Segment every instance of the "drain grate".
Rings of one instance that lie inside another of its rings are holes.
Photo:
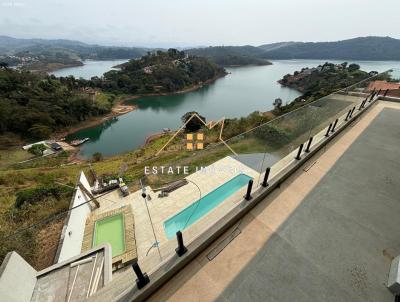
[[[230,234],[220,242],[218,244],[215,248],[211,250],[211,252],[207,254],[207,258],[210,262],[211,261],[216,257],[217,257],[219,253],[223,251],[226,246],[231,242],[240,234],[241,234],[241,230],[237,227],[236,227],[231,234]]]
[[[308,172],[317,162],[318,161],[314,161],[313,163],[303,168],[304,173],[305,172]]]

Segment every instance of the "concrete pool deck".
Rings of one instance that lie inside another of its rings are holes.
[[[157,238],[161,247],[161,256],[164,258],[172,254],[176,246],[175,240],[168,240],[163,225],[165,221],[196,201],[202,196],[207,194],[228,181],[240,173],[241,171],[251,177],[255,178],[259,175],[253,170],[234,159],[230,157],[226,157],[212,164],[215,169],[226,167],[235,167],[234,172],[226,171],[217,173],[205,174],[199,171],[187,176],[188,184],[170,193],[167,197],[159,198],[157,193],[153,192],[150,186],[146,188],[152,199],[147,203]],[[136,224],[136,237],[139,260],[144,269],[153,269],[160,260],[157,249],[153,248],[149,250],[154,242],[155,242],[146,206],[140,192],[136,192],[126,197],[127,201],[131,204],[134,212]],[[226,199],[226,200],[201,219],[183,231],[183,235],[189,240],[195,237],[220,218],[243,197],[246,187],[245,187]],[[200,193],[198,187],[202,188]]]
[[[380,101],[330,143],[241,220],[235,228],[240,230],[240,234],[231,242],[210,262],[207,257],[234,229],[228,232],[208,248],[148,300],[153,301],[338,301],[393,301],[394,297],[385,286],[392,258],[400,254],[400,243],[397,218],[400,213],[400,187],[396,181],[400,177],[399,146],[400,130],[398,123],[400,116],[400,104]]]

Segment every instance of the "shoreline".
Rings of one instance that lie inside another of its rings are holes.
[[[52,63],[47,63],[46,65],[40,66],[35,69],[28,68],[27,70],[28,70],[35,73],[48,73],[46,74],[52,73],[56,71],[61,70],[67,68],[77,67],[84,66],[84,63],[81,61],[73,61],[75,62],[65,63],[60,63],[56,62]]]
[[[201,88],[205,85],[208,85],[214,82],[218,79],[226,76],[229,73],[222,73],[208,80],[201,84],[197,84],[187,88],[173,92],[167,93],[154,93],[144,94],[128,95],[121,97],[117,105],[115,105],[110,113],[100,117],[96,117],[92,120],[83,121],[83,122],[71,128],[55,134],[55,137],[64,137],[86,128],[90,128],[98,125],[114,117],[123,115],[137,109],[137,106],[130,104],[126,104],[127,101],[142,98],[156,96],[165,96],[181,94],[190,92],[195,91]]]
[[[132,100],[138,99],[143,97],[160,96],[165,96],[181,94],[190,92],[195,91],[201,88],[214,82],[219,79],[224,77],[230,73],[225,72],[220,74],[219,74],[201,84],[197,84],[187,88],[177,91],[169,93],[156,93],[136,95],[129,95],[121,97],[121,98],[117,105],[112,108],[112,112],[104,116],[95,118],[90,121],[84,121],[79,125],[55,134],[53,138],[59,139],[63,138],[78,131],[88,128],[94,127],[103,123],[115,117],[123,115],[128,113],[137,109],[137,106],[130,104],[126,104],[127,101]],[[77,156],[80,150],[80,147],[76,147],[72,154],[70,156],[68,162],[84,162],[90,160],[89,158],[85,159],[80,158]],[[160,133],[149,134],[149,137],[156,136],[160,134]],[[143,144],[146,145],[146,142]]]
[[[72,128],[62,130],[53,134],[53,138],[60,139],[65,137],[80,130],[93,127],[103,123],[115,117],[120,116],[135,110],[137,107],[134,105],[128,105],[124,103],[127,99],[123,99],[111,109],[111,112],[105,115],[91,118],[91,119],[84,121],[75,126],[72,126]],[[133,99],[129,97],[125,98]]]

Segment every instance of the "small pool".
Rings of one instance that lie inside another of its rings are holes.
[[[245,174],[240,174],[225,183],[195,202],[164,222],[164,228],[168,239],[173,238],[179,230],[183,230],[197,221],[240,189],[248,184],[249,180],[252,178]]]
[[[122,213],[104,218],[95,222],[94,235],[92,245],[94,247],[104,243],[109,243],[112,248],[112,257],[118,256],[125,252],[124,226],[124,218]]]

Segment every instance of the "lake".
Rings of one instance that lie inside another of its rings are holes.
[[[125,60],[111,60],[103,61],[93,60],[89,60],[83,61],[84,65],[82,66],[71,67],[60,69],[50,73],[58,77],[66,77],[72,75],[77,78],[82,77],[80,78],[89,79],[94,76],[98,76],[98,77],[102,76],[104,72],[111,70],[115,66],[127,62],[126,58]]]
[[[223,117],[229,118],[238,117],[243,117],[257,110],[262,111],[267,111],[273,108],[272,104],[276,98],[280,98],[286,103],[301,95],[297,90],[283,87],[276,82],[286,74],[291,73],[304,67],[315,67],[327,60],[284,60],[280,61],[273,61],[273,65],[230,68],[226,70],[231,74],[195,91],[186,93],[166,96],[146,97],[130,101],[138,107],[135,111],[114,118],[97,126],[81,130],[67,137],[67,140],[89,137],[90,141],[82,145],[78,157],[83,158],[89,158],[96,152],[100,152],[105,156],[115,155],[135,149],[143,145],[149,135],[159,132],[164,128],[178,129],[181,125],[181,118],[187,111],[197,111],[208,120],[218,120]],[[94,75],[100,75],[122,61],[91,61],[87,65],[60,70],[66,75],[69,73],[77,77],[89,78]],[[363,69],[368,71],[375,70],[381,72],[391,68],[400,67],[400,62],[381,61],[377,62],[356,61]],[[341,63],[342,61],[329,60],[330,62]],[[97,74],[89,75],[92,70]]]

